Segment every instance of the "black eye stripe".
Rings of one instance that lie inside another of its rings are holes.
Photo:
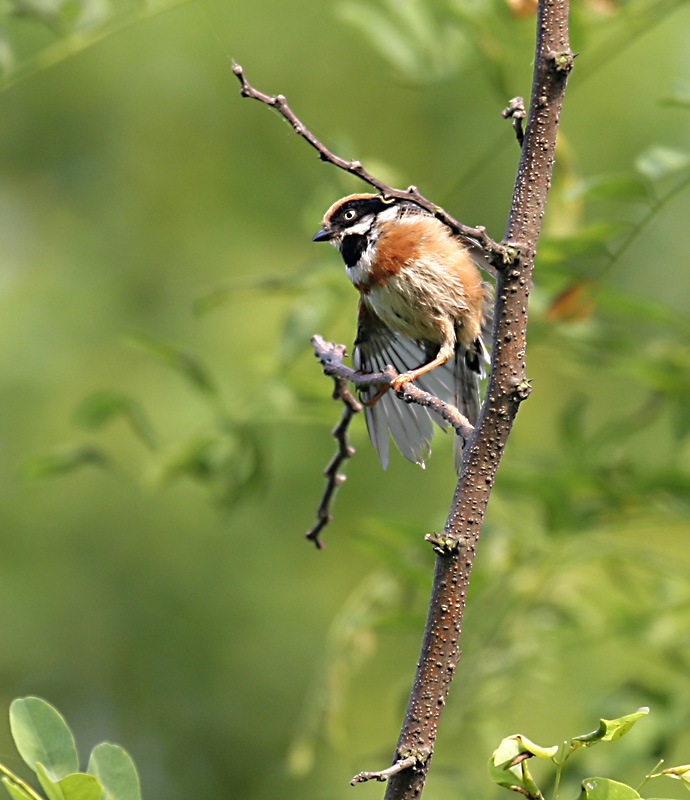
[[[340,220],[347,223],[351,223],[362,218],[368,214],[377,214],[388,206],[379,196],[372,198],[361,198],[351,200],[344,204],[337,210],[333,216],[335,221]],[[345,216],[348,212],[355,211],[355,216],[351,219]]]

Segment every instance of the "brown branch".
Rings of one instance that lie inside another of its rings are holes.
[[[334,383],[333,399],[342,401],[343,409],[340,421],[331,432],[338,444],[338,449],[324,471],[327,481],[323,495],[317,510],[317,521],[311,529],[306,532],[305,537],[314,543],[317,549],[322,549],[326,546],[320,538],[320,531],[333,520],[330,510],[335,491],[346,479],[345,475],[337,472],[343,462],[355,454],[355,449],[348,444],[347,433],[351,420],[355,414],[361,411],[362,405],[357,401],[349,390],[345,379],[335,376]],[[344,346],[341,346],[344,355]]]
[[[291,109],[283,95],[268,95],[254,88],[247,79],[241,66],[233,61],[233,71],[240,83],[240,94],[244,97],[255,99],[277,110],[290,124],[295,132],[309,143],[318,153],[320,159],[356,176],[387,196],[411,201],[428,211],[445,224],[458,236],[463,240],[474,254],[480,255],[480,251],[488,260],[489,264],[482,264],[493,274],[510,261],[502,245],[494,241],[487,233],[483,226],[471,227],[462,224],[442,208],[436,205],[422,195],[415,186],[410,186],[407,190],[397,189],[383,182],[367,171],[359,161],[343,159],[333,153],[305,126]]]
[[[323,365],[324,374],[351,382],[358,389],[374,386],[387,386],[399,374],[389,365],[380,373],[361,373],[343,364],[346,346],[325,341],[320,335],[316,335],[310,340],[316,356]],[[454,428],[467,441],[475,429],[467,418],[454,405],[441,401],[438,397],[419,388],[411,383],[405,383],[396,394],[403,401],[429,407]]]
[[[373,780],[382,782],[387,780],[394,775],[404,770],[415,766],[420,760],[417,755],[412,754],[404,758],[400,759],[394,763],[391,767],[380,771],[370,772],[361,772],[354,776],[350,782],[352,786],[362,782]]]
[[[497,275],[491,369],[485,400],[475,431],[465,447],[458,481],[441,542],[455,541],[457,546],[438,547],[430,603],[420,657],[394,760],[415,749],[428,748],[432,751],[443,706],[460,653],[458,645],[468,584],[479,534],[495,475],[521,401],[529,395],[530,385],[525,372],[527,307],[534,257],[552,171],[559,116],[567,78],[573,61],[568,38],[568,0],[540,0],[537,22],[537,37],[530,108],[504,241],[505,252],[513,254],[513,263]],[[411,800],[421,795],[430,759],[420,766],[397,773],[387,784],[385,800]]]

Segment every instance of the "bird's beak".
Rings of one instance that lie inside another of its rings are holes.
[[[313,237],[312,241],[315,242],[329,241],[332,237],[332,232],[326,228],[321,228]]]

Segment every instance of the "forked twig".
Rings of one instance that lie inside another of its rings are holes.
[[[359,373],[343,363],[346,352],[345,345],[326,341],[319,335],[315,335],[311,341],[316,357],[320,360],[325,374],[333,378],[336,383],[332,397],[344,403],[341,419],[332,432],[338,443],[338,449],[324,471],[327,483],[316,513],[317,521],[304,535],[319,549],[326,547],[320,537],[322,529],[332,521],[330,510],[335,491],[345,480],[346,476],[337,472],[344,460],[354,455],[355,449],[348,444],[347,433],[352,417],[362,409],[362,404],[357,401],[348,388],[347,383],[351,382],[358,389],[374,386],[387,386],[398,374],[392,367],[388,367],[381,373]],[[452,426],[465,439],[469,438],[474,429],[468,419],[453,405],[443,402],[439,398],[409,383],[403,385],[398,395],[403,401],[429,407]]]
[[[316,335],[310,340],[316,356],[322,364],[325,375],[341,378],[352,383],[358,389],[374,386],[388,386],[398,374],[390,365],[381,373],[362,373],[344,365],[345,346],[325,341],[320,335]],[[442,401],[434,395],[419,388],[412,383],[405,383],[397,394],[403,401],[420,405],[430,408],[453,427],[464,439],[468,439],[475,429],[467,418],[453,405]]]
[[[335,376],[334,383],[333,399],[342,401],[343,409],[340,421],[331,432],[338,444],[338,449],[324,471],[327,483],[319,505],[317,509],[317,522],[306,532],[305,537],[314,543],[317,549],[322,549],[326,546],[320,538],[320,531],[332,521],[330,507],[337,487],[346,480],[346,476],[338,472],[341,463],[354,455],[355,449],[348,444],[347,435],[349,425],[354,415],[362,410],[362,406],[351,393],[345,379]]]

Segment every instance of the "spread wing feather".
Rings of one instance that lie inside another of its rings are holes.
[[[387,391],[373,406],[365,406],[365,418],[370,438],[378,454],[383,467],[387,467],[389,452],[389,434],[402,454],[410,460],[424,466],[424,460],[431,452],[430,444],[433,433],[433,422],[446,431],[449,426],[439,415],[423,406],[406,403]],[[409,371],[428,362],[435,354],[429,355],[428,348],[391,330],[361,302],[357,337],[353,355],[353,366],[361,372],[381,372],[389,364],[399,373]],[[459,346],[456,350],[455,358],[421,376],[415,382],[420,388],[445,402],[454,404],[474,423],[479,413],[479,377],[477,365],[484,356],[485,350],[470,357],[465,349]],[[457,469],[462,450],[463,438],[456,435],[455,449]],[[379,387],[371,387],[362,391],[363,400],[374,398]]]

